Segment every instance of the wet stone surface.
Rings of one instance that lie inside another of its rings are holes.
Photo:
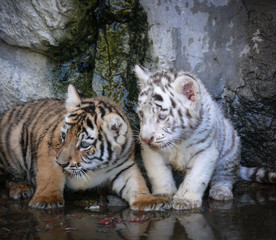
[[[132,211],[127,207],[106,207],[103,203],[100,210],[95,209],[92,211],[86,208],[94,204],[99,200],[104,200],[95,198],[94,195],[74,193],[65,195],[66,203],[64,209],[44,210],[31,209],[27,206],[28,200],[20,201],[11,200],[7,198],[7,194],[2,186],[0,196],[0,239],[117,239],[225,239],[275,239],[276,233],[275,222],[276,224],[276,186],[243,182],[239,182],[236,186],[234,192],[235,200],[228,202],[218,202],[205,198],[202,208],[198,209],[183,211],[149,212],[136,212]]]

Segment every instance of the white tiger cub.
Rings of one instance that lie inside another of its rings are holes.
[[[240,160],[240,140],[230,121],[225,118],[218,105],[214,102],[201,81],[190,73],[182,72],[167,71],[152,73],[148,70],[137,65],[135,69],[136,74],[140,81],[141,89],[138,102],[138,114],[140,118],[140,136],[142,147],[142,158],[152,186],[153,195],[172,197],[172,208],[180,210],[200,207],[202,204],[202,197],[210,181],[210,187],[209,196],[214,199],[219,200],[228,200],[233,198],[232,189],[233,185],[236,180],[236,172],[238,168]],[[186,172],[184,180],[177,191],[171,170],[171,164],[175,169]]]
[[[173,209],[187,209],[201,206],[203,194],[210,181],[210,197],[217,200],[227,200],[233,198],[232,187],[236,179],[236,172],[243,180],[265,183],[276,183],[276,172],[265,168],[251,168],[240,166],[240,140],[230,121],[225,118],[218,105],[214,102],[201,81],[190,73],[169,71],[153,73],[146,69],[137,65],[135,71],[140,81],[141,91],[139,96],[138,111],[141,126],[140,135],[143,160],[151,182],[154,195],[173,197],[172,205]],[[186,171],[185,179],[177,191],[171,172],[171,163],[177,170]]]

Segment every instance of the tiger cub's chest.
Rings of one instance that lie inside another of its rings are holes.
[[[181,143],[177,145],[177,147],[170,151],[165,153],[167,159],[173,166],[176,170],[185,170],[185,168],[189,166],[190,161],[191,157],[193,154],[193,149],[191,149],[187,148],[187,143]]]

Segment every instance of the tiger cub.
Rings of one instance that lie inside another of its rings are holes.
[[[154,195],[173,197],[172,200],[172,208],[180,210],[200,207],[202,204],[202,197],[210,181],[210,197],[217,200],[227,200],[233,198],[232,187],[236,179],[236,172],[239,165],[240,157],[240,140],[230,121],[225,118],[217,104],[214,102],[201,81],[190,73],[169,71],[153,73],[137,65],[134,70],[140,81],[141,89],[137,108],[140,119],[140,136],[142,147],[142,158],[151,182]],[[177,191],[171,170],[171,165],[178,170],[186,172],[184,180]]]
[[[53,99],[44,99],[23,104],[5,113],[0,122],[0,170],[9,175],[10,179],[7,184],[10,197],[15,199],[32,197],[29,206],[36,208],[49,208],[62,207],[64,203],[63,192],[65,186],[74,190],[85,190],[109,182],[113,191],[128,202],[131,208],[135,210],[162,210],[168,208],[169,204],[166,199],[153,197],[150,193],[142,176],[134,160],[134,142],[130,125],[125,115],[120,107],[109,99],[104,97],[88,98],[90,99],[81,98],[73,85],[69,85],[66,103]]]

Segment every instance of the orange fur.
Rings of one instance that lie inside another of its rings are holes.
[[[136,208],[137,208],[139,211],[147,209],[145,208],[152,205],[157,205],[162,204],[160,205],[168,204],[168,200],[164,198],[158,198],[151,196],[153,195],[147,194],[146,195],[138,197],[134,203],[131,205]]]
[[[126,116],[121,108],[110,99],[103,97],[81,99],[76,89],[71,84],[68,88],[68,96],[66,103],[53,99],[38,100],[20,105],[4,114],[0,122],[0,170],[12,177],[13,181],[8,184],[11,198],[30,197],[32,193],[32,188],[35,188],[35,192],[29,204],[30,207],[39,208],[49,208],[62,207],[64,204],[63,191],[66,183],[68,187],[75,190],[95,187],[108,181],[112,184],[112,190],[128,201],[132,208],[138,210],[162,210],[169,207],[168,201],[163,198],[156,198],[151,195],[147,187],[146,183],[134,161],[134,142],[131,128]],[[83,144],[89,144],[86,149]]]
[[[9,190],[9,197],[14,199],[18,199],[22,197],[22,198],[26,198],[30,197],[33,193],[33,187],[30,185],[26,183],[22,182],[14,183],[15,182],[10,182],[6,184]]]
[[[56,153],[54,150],[47,148],[47,142],[43,141],[38,149],[37,169],[37,174],[36,181],[37,187],[34,195],[28,206],[42,208],[49,208],[60,207],[64,205],[63,192],[65,181],[65,176],[61,168],[55,163],[55,159]]]

